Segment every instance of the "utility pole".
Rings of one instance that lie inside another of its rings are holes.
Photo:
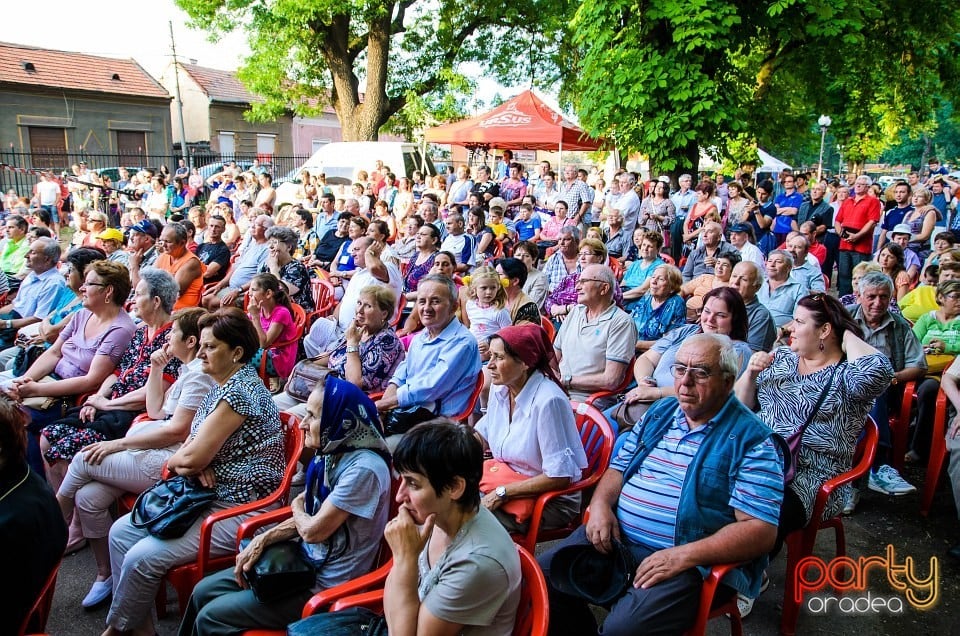
[[[173,59],[175,87],[175,97],[179,120],[179,127],[181,151],[181,156],[186,162],[189,168],[193,168],[192,157],[187,148],[183,110],[183,106],[181,98],[179,80],[179,65],[176,52],[172,21],[168,21],[171,41],[171,48]]]

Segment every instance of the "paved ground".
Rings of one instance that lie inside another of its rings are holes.
[[[949,491],[943,489],[938,493],[930,519],[923,519],[918,513],[918,495],[911,495],[899,498],[887,497],[866,491],[856,513],[845,521],[848,554],[853,557],[884,555],[887,544],[894,545],[897,563],[902,564],[906,557],[911,557],[918,575],[927,576],[931,557],[939,557],[939,602],[929,611],[918,611],[905,602],[902,614],[885,612],[848,615],[833,607],[827,615],[815,614],[804,608],[801,613],[797,633],[802,635],[871,634],[887,636],[908,634],[912,636],[960,634],[960,565],[946,560],[943,556],[947,548],[960,540],[960,530]],[[107,608],[102,607],[90,612],[83,611],[79,604],[93,579],[94,565],[89,549],[65,559],[58,582],[54,606],[47,630],[52,635],[96,635],[102,631]],[[746,634],[773,635],[778,632],[785,566],[782,555],[770,568],[771,587],[761,598],[744,626]],[[871,597],[904,599],[903,594],[892,589],[881,571],[876,571],[869,577]],[[171,589],[168,617],[159,623],[159,633],[163,636],[175,634],[178,622],[174,596]],[[832,556],[832,534],[822,533],[816,553],[825,558]],[[729,634],[727,622],[719,619],[711,622],[710,635]],[[921,485],[924,471],[917,468],[906,473],[913,483]],[[859,597],[861,593],[850,593],[849,597]]]

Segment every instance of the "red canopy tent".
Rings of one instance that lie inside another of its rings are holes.
[[[591,138],[581,129],[554,111],[531,91],[527,90],[489,112],[479,116],[429,129],[425,133],[425,140],[430,143],[458,145],[473,148],[526,149],[530,150],[589,151],[596,150],[604,145],[604,141]]]

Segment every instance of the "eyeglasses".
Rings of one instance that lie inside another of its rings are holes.
[[[713,371],[697,367],[690,367],[677,363],[676,363],[669,366],[672,375],[677,379],[681,379],[686,376],[687,373],[690,373],[695,382],[705,382],[714,375]]]
[[[585,278],[582,277],[577,280],[577,284],[588,282],[595,282],[603,284],[607,284],[607,281],[601,279],[597,279]]]

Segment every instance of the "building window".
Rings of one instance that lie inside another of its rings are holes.
[[[276,140],[276,136],[274,135],[257,134],[257,159],[263,164],[268,163],[272,163],[275,152]]]
[[[117,131],[116,134],[118,156],[120,165],[139,168],[144,167],[145,161],[146,141],[144,132],[136,131]]]
[[[66,132],[65,128],[27,127],[32,158],[32,167],[40,169],[54,169],[60,171],[68,168],[66,140]]]
[[[329,138],[324,138],[322,139],[312,139],[311,146],[311,154],[316,153],[319,149],[333,141]]]
[[[220,132],[218,135],[218,142],[221,159],[225,161],[233,158],[235,154],[235,134],[232,132]]]

